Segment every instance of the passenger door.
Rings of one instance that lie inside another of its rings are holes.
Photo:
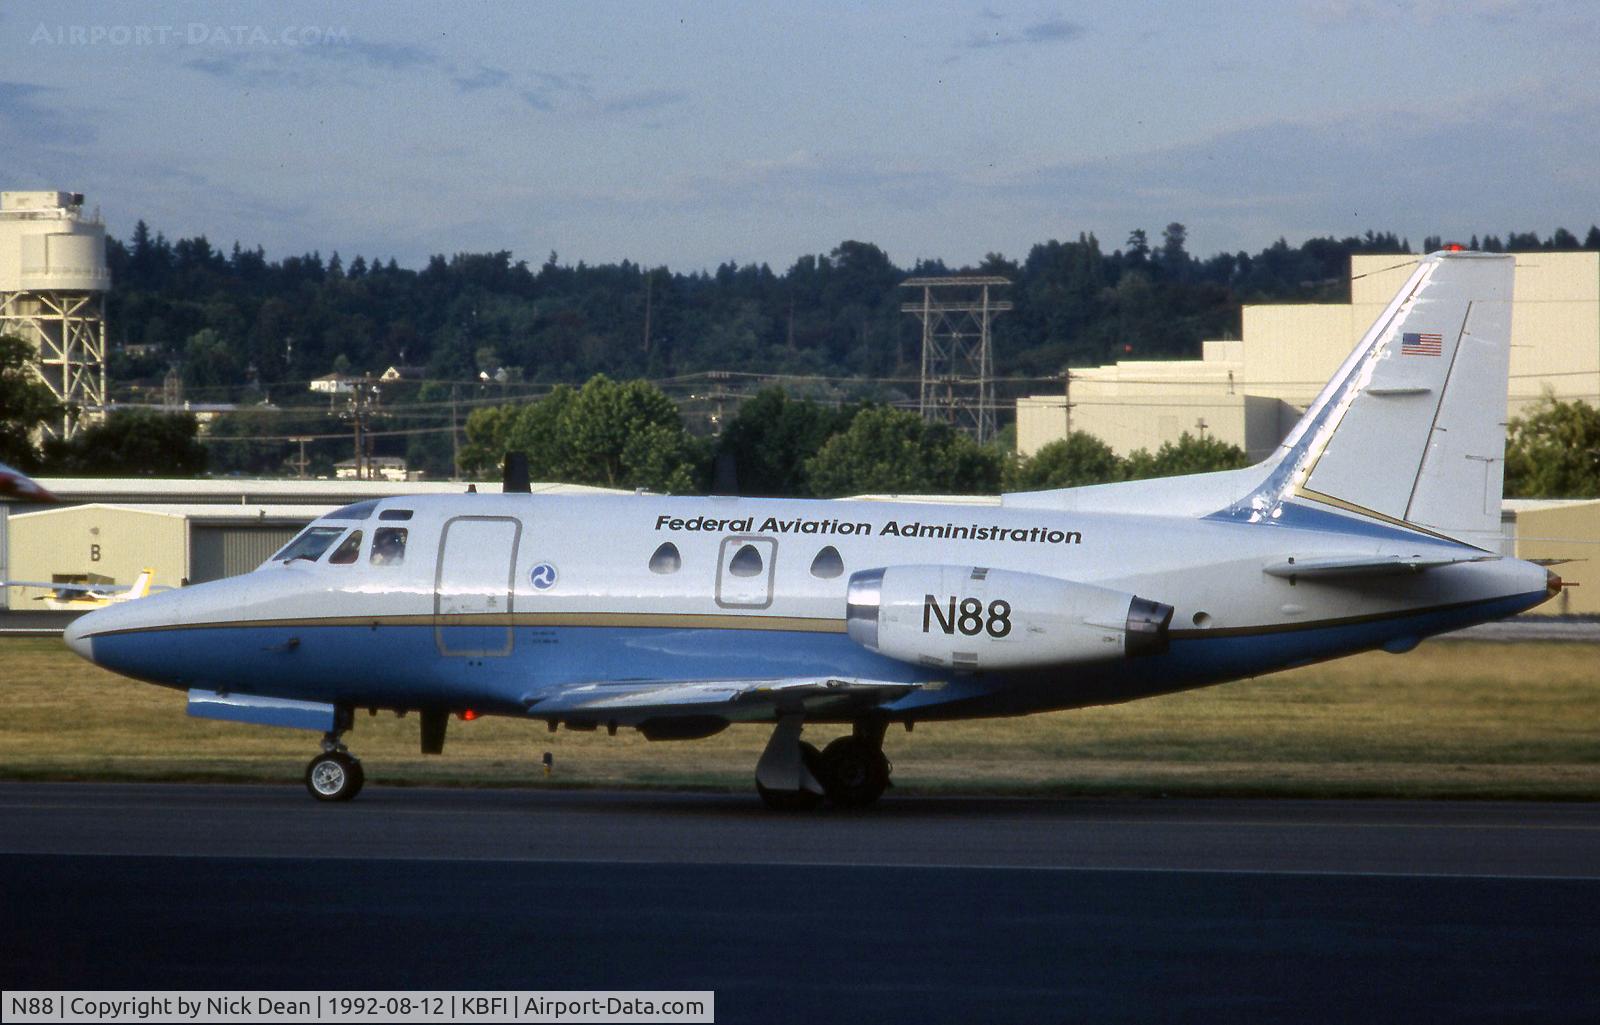
[[[456,656],[505,656],[512,651],[516,560],[522,523],[513,517],[463,516],[446,522],[441,538],[436,571],[434,610],[435,641],[441,654]]]

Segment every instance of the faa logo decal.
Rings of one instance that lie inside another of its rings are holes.
[[[530,582],[535,589],[542,591],[547,590],[556,584],[558,576],[556,568],[552,563],[542,562],[532,568],[530,572]]]

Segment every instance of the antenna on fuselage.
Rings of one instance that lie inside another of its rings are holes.
[[[526,452],[506,452],[504,462],[502,493],[522,493],[531,494],[531,487],[529,477],[528,458]]]
[[[720,452],[715,459],[714,480],[711,494],[715,496],[737,497],[739,493],[737,474],[737,462],[732,452]]]

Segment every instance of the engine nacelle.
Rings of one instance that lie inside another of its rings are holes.
[[[975,671],[1050,667],[1166,652],[1173,607],[1107,588],[1022,572],[941,565],[906,565],[858,572],[851,577],[848,590],[847,632],[854,641],[871,650],[910,663]]]

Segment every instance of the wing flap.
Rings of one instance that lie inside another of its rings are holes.
[[[1266,574],[1281,578],[1302,577],[1336,578],[1411,574],[1444,566],[1492,560],[1499,557],[1487,554],[1455,556],[1339,556],[1304,559],[1292,558],[1265,566],[1263,570]]]
[[[806,677],[798,678],[691,681],[656,680],[578,683],[523,697],[523,703],[531,716],[615,722],[626,725],[673,716],[719,717],[731,720],[768,719],[774,711],[835,711],[842,708],[871,708],[911,693],[926,684],[839,677]]]

